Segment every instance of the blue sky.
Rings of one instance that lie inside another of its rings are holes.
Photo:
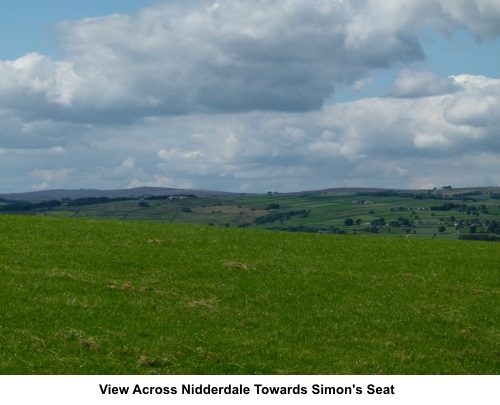
[[[5,39],[0,44],[0,170],[4,173],[0,193],[55,188],[122,188],[146,185],[244,191],[285,191],[348,186],[400,188],[426,188],[449,184],[460,186],[500,185],[500,5],[497,0],[432,0],[389,2],[378,0],[341,1],[333,0],[273,0],[168,1],[130,0],[48,1],[22,0],[0,2],[0,36]]]

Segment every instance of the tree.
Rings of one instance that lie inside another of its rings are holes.
[[[438,229],[438,232],[442,233],[446,231],[446,228],[444,226],[440,226]]]
[[[354,223],[353,219],[350,218],[346,218],[344,221],[344,225],[347,226],[352,226]]]
[[[499,228],[499,225],[497,221],[493,220],[494,221],[491,221],[488,227],[488,231],[494,233],[496,233],[498,228]]]
[[[377,219],[376,219],[372,221],[371,222],[372,225],[380,226],[384,226],[386,224],[385,220],[386,219],[382,217]]]

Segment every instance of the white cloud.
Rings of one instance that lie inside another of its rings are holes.
[[[47,57],[36,53],[30,53],[14,61],[6,61],[0,62],[0,87],[2,90],[0,101],[3,105],[18,107],[17,102],[36,101],[63,107],[70,106],[81,80],[75,73],[71,63],[63,61],[54,61]]]
[[[464,90],[459,97],[453,99],[444,112],[446,120],[455,125],[463,125],[475,127],[481,127],[496,126],[500,124],[500,80],[494,80],[480,76],[462,75],[455,77],[456,82],[460,84]]]
[[[31,172],[31,176],[35,179],[41,180],[43,182],[36,184],[32,185],[32,189],[39,190],[53,188],[57,188],[61,186],[65,181],[68,177],[72,170],[68,168],[61,168],[57,169],[36,169]]]
[[[480,39],[490,38],[496,36],[500,33],[499,14],[500,16],[500,2],[493,0],[476,0],[472,1],[466,0],[446,0],[439,2],[441,6],[444,18],[448,19],[450,25],[456,22],[461,24],[469,30]]]
[[[419,97],[439,95],[453,92],[458,90],[458,84],[451,78],[441,79],[436,75],[431,72],[417,72],[406,69],[403,69],[396,80],[391,91],[391,96],[396,97],[405,97],[414,98]]]
[[[202,157],[206,156],[205,155],[203,152],[197,151],[186,151],[188,152],[184,152],[182,156],[187,159],[194,159]]]
[[[21,165],[45,169],[35,171],[31,168],[31,176],[39,180],[34,187],[113,188],[144,185],[209,188],[214,189],[255,191],[276,190],[280,191],[350,185],[355,186],[408,187],[429,184],[467,185],[500,180],[484,173],[500,173],[500,125],[486,114],[480,115],[472,105],[469,114],[475,113],[473,121],[469,116],[452,114],[464,97],[472,93],[480,100],[483,94],[498,100],[500,93],[495,97],[498,79],[470,77],[466,81],[459,77],[454,79],[459,87],[455,92],[427,97],[409,98],[374,98],[327,106],[318,111],[300,113],[259,112],[161,117],[124,126],[111,125],[97,126],[89,133],[87,126],[54,122],[41,122],[22,132],[23,136],[41,136],[51,140],[64,140],[61,134],[69,130],[74,141],[41,149],[3,148],[0,169],[6,171]],[[478,165],[477,161],[488,156],[488,166]],[[11,181],[19,183],[19,178],[14,176]]]
[[[465,179],[472,181],[473,174],[464,176],[468,169],[466,164],[468,156],[479,156],[487,151],[498,157],[500,153],[500,140],[497,136],[499,125],[481,126],[450,122],[446,117],[446,110],[469,91],[491,93],[497,81],[489,78],[489,86],[483,80],[475,90],[474,84],[461,85],[452,93],[414,99],[376,98],[341,104],[326,106],[320,111],[300,114],[266,113],[248,113],[226,116],[196,116],[196,126],[207,128],[203,134],[196,132],[183,142],[181,138],[176,138],[177,148],[158,153],[163,160],[168,159],[168,165],[159,165],[156,169],[170,173],[176,169],[185,176],[192,176],[194,183],[198,178],[200,183],[227,184],[226,189],[232,189],[243,178],[247,189],[264,184],[270,189],[287,189],[296,183],[341,185],[351,183],[407,187],[411,185],[429,183],[427,173],[443,179],[435,184],[454,184]],[[193,134],[197,129],[187,117],[175,131]],[[205,155],[203,160],[192,159],[186,165],[185,152],[195,150]],[[236,145],[228,155],[224,153],[229,138]],[[449,163],[458,161],[463,165],[461,169]],[[170,126],[168,119],[157,125]],[[496,170],[500,168],[500,158]]]
[[[414,143],[417,148],[437,148],[447,145],[447,140],[443,135],[439,133],[433,134],[429,134],[417,133],[414,138]]]
[[[206,2],[178,4],[162,3],[143,9],[132,15],[113,15],[105,17],[63,22],[57,25],[58,38],[67,55],[65,60],[57,61],[35,53],[26,55],[14,61],[0,61],[0,106],[17,109],[18,113],[26,117],[93,122],[129,122],[153,115],[260,110],[289,111],[304,111],[320,108],[325,99],[333,93],[336,85],[345,83],[361,86],[373,70],[424,58],[418,35],[426,26],[450,31],[454,27],[464,26],[480,38],[499,35],[500,15],[497,2],[490,0],[472,2],[455,0],[390,2],[379,0],[365,0],[354,2],[316,0],[312,8],[310,0],[254,1],[246,0],[234,1],[224,0],[206,7]],[[405,86],[413,86],[405,78],[395,89],[408,93]],[[421,79],[428,88],[433,79],[425,76]]]
[[[124,169],[130,169],[134,168],[135,164],[135,159],[131,157],[126,158],[121,164],[121,167]]]

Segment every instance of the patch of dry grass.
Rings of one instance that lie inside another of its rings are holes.
[[[125,283],[121,285],[114,284],[106,285],[107,290],[108,289],[115,290],[128,291],[132,291],[135,289],[133,285],[129,283]]]
[[[215,299],[203,299],[201,300],[191,300],[187,302],[187,306],[191,308],[197,308],[201,307],[202,308],[206,308],[212,310],[216,310],[217,308]]]
[[[228,261],[224,263],[224,267],[229,269],[233,269],[248,270],[249,268],[247,264],[242,262],[232,261]]]

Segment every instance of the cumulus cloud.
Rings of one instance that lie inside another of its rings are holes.
[[[158,157],[164,162],[156,168],[171,173],[173,166],[184,174],[209,181],[223,175],[225,184],[237,184],[236,179],[245,179],[245,184],[259,190],[259,184],[274,183],[274,188],[289,189],[295,182],[342,185],[348,182],[359,185],[365,184],[407,187],[411,184],[424,183],[423,179],[431,175],[442,178],[441,184],[473,181],[473,171],[468,173],[470,166],[464,163],[469,158],[473,160],[485,154],[500,157],[499,123],[493,123],[489,116],[484,115],[484,125],[479,125],[478,118],[467,122],[450,120],[447,112],[470,92],[480,99],[482,94],[489,94],[497,103],[500,99],[500,92],[496,91],[499,81],[495,79],[467,80],[460,76],[451,78],[457,88],[454,92],[435,96],[412,98],[373,98],[348,103],[326,106],[320,111],[299,114],[283,113],[252,113],[238,114],[232,122],[219,116],[197,117],[197,124],[211,129],[189,137],[175,149],[159,152]],[[197,150],[204,156],[199,159],[188,159],[185,152]],[[185,120],[184,133],[200,130]],[[495,166],[494,172],[500,168],[500,158]],[[478,116],[472,108],[469,113]],[[460,162],[461,166],[449,162]]]
[[[455,125],[463,125],[475,127],[482,127],[495,126],[500,124],[500,80],[492,80],[488,78],[480,76],[461,75],[454,78],[462,86],[464,90],[460,96],[454,99],[448,106],[444,112],[445,117],[447,121]]]
[[[110,156],[134,152],[134,181],[128,180],[127,185],[161,184],[180,187],[186,185],[237,191],[288,190],[349,185],[358,186],[412,187],[417,185],[440,184],[500,184],[500,151],[499,124],[478,125],[477,121],[467,123],[450,120],[446,112],[467,94],[494,94],[499,80],[474,77],[467,79],[459,76],[452,78],[458,88],[455,92],[434,96],[411,98],[371,98],[348,103],[324,106],[321,110],[301,113],[253,112],[226,115],[218,114],[157,118],[150,120],[147,126],[136,123],[126,128],[129,148],[120,147],[120,137],[107,136],[99,145],[101,164],[105,165]],[[487,158],[488,165],[477,162]],[[131,179],[129,173],[122,178]]]
[[[222,0],[215,4],[204,1],[175,4],[162,2],[131,15],[116,15],[59,23],[56,30],[61,47],[66,51],[66,58],[60,62],[36,53],[26,55],[14,61],[0,61],[0,102],[3,107],[15,110],[25,117],[94,122],[128,122],[152,115],[171,115],[209,112],[214,113],[259,110],[288,111],[306,111],[319,108],[339,83],[361,83],[370,71],[424,58],[418,35],[426,27],[448,30],[463,25],[480,39],[500,34],[500,13],[498,2],[492,0],[464,1],[459,0],[390,2],[379,0],[364,0],[353,2],[317,0],[312,8],[310,0],[258,1],[243,0],[237,1]],[[403,94],[414,88],[407,77],[394,88]],[[417,80],[429,87],[435,78],[424,76]]]
[[[500,151],[500,123],[496,118],[500,110],[471,104],[466,109],[463,103],[471,97],[488,100],[488,105],[498,105],[500,98],[500,80],[477,76],[452,76],[456,90],[450,93],[410,98],[374,98],[325,106],[319,110],[300,113],[259,111],[225,114],[203,114],[174,117],[157,117],[123,126],[97,126],[88,134],[87,125],[73,126],[52,121],[36,123],[28,132],[62,133],[67,129],[81,141],[43,149],[3,149],[0,170],[15,166],[24,155],[37,169],[26,172],[36,180],[35,188],[66,186],[110,188],[145,185],[209,188],[235,191],[294,190],[332,186],[373,186],[406,188],[432,184],[441,185],[500,184]]]

